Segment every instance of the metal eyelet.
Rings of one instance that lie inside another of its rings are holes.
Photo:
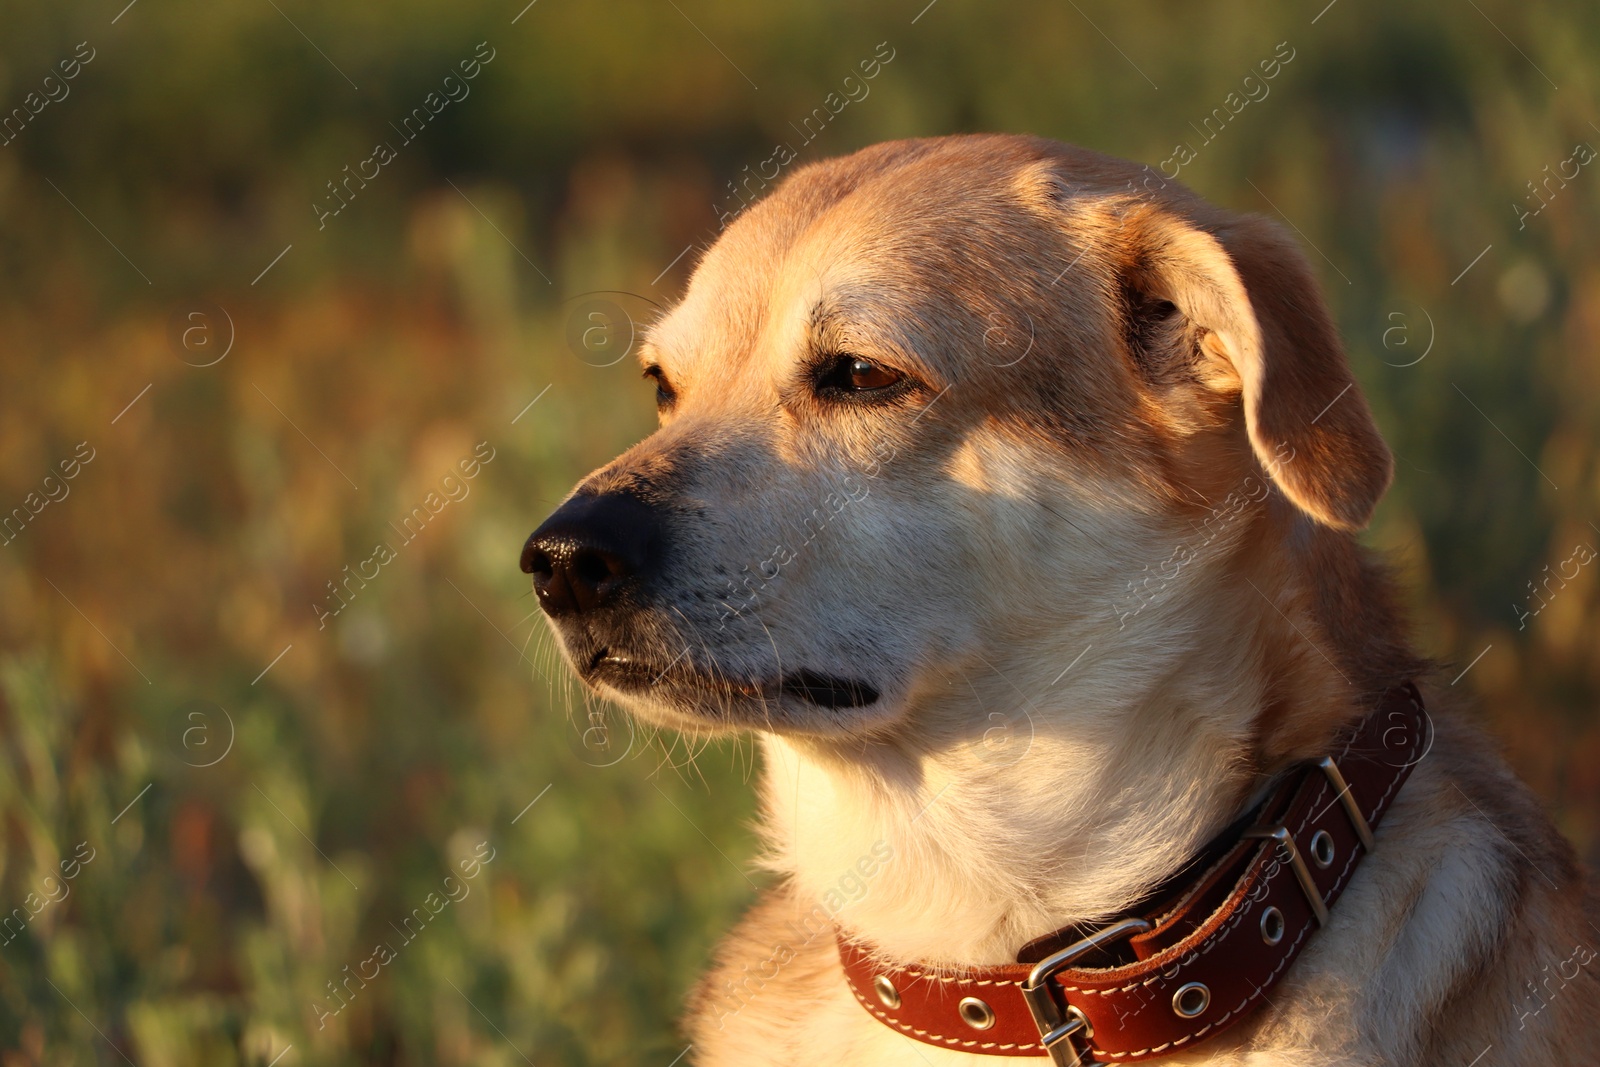
[[[1319,868],[1327,869],[1334,861],[1335,849],[1332,837],[1326,830],[1319,830],[1314,833],[1309,844],[1309,850],[1312,858]]]
[[[986,1030],[994,1026],[996,1019],[993,1009],[983,1000],[973,997],[966,997],[959,1002],[958,1011],[963,1021],[970,1027],[976,1030]]]
[[[1210,1002],[1210,990],[1204,983],[1190,982],[1180,987],[1175,993],[1172,1001],[1173,1009],[1178,1016],[1188,1019],[1196,1018],[1207,1010]]]
[[[1285,931],[1285,921],[1282,913],[1276,906],[1269,906],[1263,910],[1260,920],[1260,928],[1263,939],[1267,945],[1277,945],[1283,938]]]
[[[884,975],[877,975],[873,981],[873,987],[880,1002],[889,1009],[898,1009],[902,1003],[900,995],[888,977]]]

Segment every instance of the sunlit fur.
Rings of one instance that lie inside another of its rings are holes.
[[[996,136],[891,143],[804,169],[739,218],[700,262],[686,297],[651,332],[641,360],[658,367],[677,397],[656,433],[585,480],[587,490],[632,490],[664,514],[670,548],[662,588],[628,622],[629,652],[665,670],[659,687],[617,697],[644,721],[693,733],[748,728],[762,738],[764,829],[776,882],[724,946],[695,996],[688,1027],[702,1065],[992,1063],[913,1042],[875,1021],[853,1001],[818,916],[840,922],[896,959],[952,967],[1009,962],[1023,943],[1068,924],[1114,916],[1241,812],[1275,772],[1317,753],[1393,683],[1422,678],[1437,738],[1383,823],[1377,848],[1266,1008],[1170,1063],[1547,1065],[1600,1062],[1600,959],[1553,983],[1600,943],[1595,907],[1569,846],[1410,649],[1393,584],[1354,539],[1389,481],[1390,463],[1302,255],[1276,225],[1212,208],[1157,172],[1048,141]],[[908,386],[880,404],[818,398],[806,368],[827,354],[850,353],[906,374]],[[868,707],[827,709],[775,692],[772,680],[800,668],[870,683],[882,696]]]

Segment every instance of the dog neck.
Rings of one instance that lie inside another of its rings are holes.
[[[798,914],[815,916],[816,906],[894,957],[954,966],[1010,962],[1022,944],[1070,923],[1108,918],[1183,865],[1209,837],[1235,817],[1257,782],[1242,771],[1237,740],[1199,734],[1188,748],[1161,743],[1159,756],[1135,735],[1110,752],[1071,738],[1035,735],[1028,756],[1009,767],[992,767],[970,753],[920,753],[876,745],[850,759],[781,737],[767,739],[767,812],[775,865],[795,882]],[[1134,720],[1145,717],[1134,706],[1125,711]]]
[[[1109,920],[1173,873],[1246,808],[1276,772],[1293,760],[1311,756],[1360,711],[1362,694],[1331,660],[1306,647],[1308,634],[1326,635],[1311,614],[1315,596],[1295,595],[1297,569],[1266,559],[1248,569],[1218,568],[1098,657],[1091,650],[1073,669],[1075,684],[1052,691],[1038,679],[1017,679],[1000,667],[983,671],[984,682],[942,680],[914,695],[908,728],[885,740],[844,744],[780,736],[765,737],[764,805],[771,866],[794,883],[797,918],[810,930],[824,917],[849,929],[894,958],[952,967],[1010,963],[1023,943],[1071,924]],[[1012,753],[988,743],[997,722],[1011,731]],[[978,733],[941,732],[938,723],[979,723]],[[1032,700],[1025,687],[1031,682],[1048,696]],[[1171,634],[1191,634],[1186,646]]]

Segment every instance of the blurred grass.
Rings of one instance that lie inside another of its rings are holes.
[[[0,553],[0,908],[67,893],[0,938],[0,1064],[268,1064],[390,1064],[667,1063],[683,1048],[672,1023],[708,949],[753,893],[749,746],[642,737],[613,715],[611,748],[595,751],[514,560],[522,538],[579,476],[649,430],[654,414],[630,361],[598,368],[568,349],[574,297],[600,289],[641,318],[680,290],[694,256],[673,257],[712,236],[728,180],[758,162],[885,40],[896,57],[799,157],[834,155],[883,138],[983,129],[1033,131],[1158,164],[1282,40],[1296,58],[1181,174],[1200,193],[1240,209],[1283,213],[1303,234],[1400,467],[1370,540],[1395,553],[1415,594],[1425,647],[1466,667],[1486,718],[1589,857],[1600,855],[1598,590],[1586,568],[1521,632],[1512,604],[1578,541],[1596,542],[1600,176],[1583,170],[1521,231],[1511,205],[1594,130],[1600,10],[1492,2],[1257,6],[1240,2],[891,6],[644,3],[508,5],[468,0],[453,5],[152,4],[0,9],[0,106],[13,107],[85,39],[96,57],[0,154],[0,510],[19,506],[85,440],[96,456]],[[480,78],[319,232],[310,205],[483,40],[497,51]],[[169,320],[203,298],[227,309],[237,341],[218,365],[187,367],[169,340]],[[410,545],[390,531],[482,440],[496,456]],[[394,930],[484,840],[496,858],[411,942]],[[312,606],[382,539],[399,553],[323,631]],[[398,955],[318,1029],[318,1009],[382,940]],[[95,853],[69,882],[58,876],[80,842]]]

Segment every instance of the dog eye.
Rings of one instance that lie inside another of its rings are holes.
[[[886,389],[902,381],[903,377],[899,372],[866,359],[849,355],[843,355],[824,367],[817,381],[818,392],[862,393]]]
[[[664,410],[672,407],[676,400],[676,394],[668,382],[661,368],[653,364],[644,369],[643,377],[654,380],[656,385],[656,401],[658,410]]]

